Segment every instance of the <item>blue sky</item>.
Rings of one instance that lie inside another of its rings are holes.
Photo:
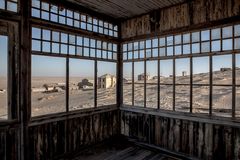
[[[32,58],[32,76],[35,77],[61,77],[65,76],[66,72],[66,59],[64,58],[55,57],[43,56],[39,56],[33,55]],[[70,76],[75,77],[90,77],[88,78],[94,77],[94,61],[90,60],[70,59]],[[108,73],[114,75],[116,74],[116,63],[108,62],[98,62],[98,76],[101,76]]]
[[[8,37],[6,36],[1,36],[0,34],[0,76],[3,77],[1,76],[6,76],[7,74],[7,58],[8,48],[7,50],[8,46],[7,48],[8,44]]]

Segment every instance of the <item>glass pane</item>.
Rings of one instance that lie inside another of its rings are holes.
[[[8,89],[8,82],[7,78],[8,72],[8,37],[6,36],[1,36],[0,34],[0,49],[1,47],[0,54],[0,120],[7,120],[8,118],[8,95],[7,97]]]
[[[147,65],[146,68],[147,75],[146,78],[146,93],[148,96],[146,98],[146,107],[155,108],[157,108],[158,94],[158,61],[147,61],[146,64]]]
[[[172,56],[173,54],[173,47],[167,47],[167,56]]]
[[[240,49],[240,38],[236,38],[234,44],[234,49]]]
[[[227,40],[223,40],[222,43],[222,49],[223,51],[228,50],[232,50],[233,49],[232,40],[233,39],[225,39]]]
[[[179,85],[175,86],[175,110],[181,112],[190,112],[190,86],[188,85],[182,85],[178,86]]]
[[[204,31],[201,31],[201,41],[206,41],[210,40],[210,31],[208,30]]]
[[[160,48],[159,51],[159,55],[162,56],[166,56],[166,48],[164,47],[165,48]]]
[[[199,42],[200,40],[200,33],[199,32],[195,32],[193,33],[192,34],[192,42]]]
[[[151,48],[152,47],[151,40],[146,40],[146,48]]]
[[[153,48],[158,47],[158,39],[156,38],[152,40],[152,47],[155,47]]]
[[[98,77],[98,81],[97,97],[97,106],[101,106],[108,105],[116,104],[116,63],[106,62],[98,62],[98,74],[97,72]]]
[[[193,69],[192,67],[193,73],[193,84],[209,84],[209,57],[197,57],[199,58],[194,58],[192,59],[193,63]]]
[[[190,43],[190,33],[186,34],[184,34],[183,37],[183,43]]]
[[[221,45],[220,40],[216,41],[212,41],[211,44],[212,42],[211,46],[212,48],[211,47],[212,51],[212,52],[219,51],[221,51]]]
[[[66,77],[66,59],[64,58],[60,58],[44,56],[34,56],[36,55],[32,56],[32,96],[31,95],[32,101],[32,116],[36,116],[49,114],[53,113],[64,112],[66,109],[66,105],[65,101],[66,95],[65,96],[66,83],[65,85]]]
[[[232,84],[232,55],[222,55],[220,56],[213,56],[213,84]]]
[[[7,5],[7,9],[8,11],[17,12],[17,3],[9,2],[8,0]]]
[[[33,40],[32,41],[32,50],[35,51],[41,51],[41,41]]]
[[[240,25],[235,25],[234,28],[234,35],[236,36],[240,36]]]
[[[167,36],[167,46],[173,45],[173,36],[169,36],[168,38]]]
[[[212,114],[218,116],[227,117],[231,117],[232,115],[232,87],[218,86],[213,86],[213,100]]]
[[[173,110],[173,86],[171,85],[160,85],[160,109],[169,110]]]
[[[230,27],[226,27],[222,28],[222,38],[227,38],[232,37],[232,26],[228,26]]]
[[[163,84],[173,84],[173,60],[160,60],[160,83]]]
[[[240,87],[236,87],[236,112],[235,110],[236,117],[238,117],[239,119],[240,115]]]
[[[173,38],[175,38],[175,45],[180,44],[182,43],[182,39],[181,35],[177,35]]]
[[[81,109],[94,107],[94,61],[87,60],[71,59],[70,57],[69,64],[69,110],[76,110]]]
[[[50,38],[51,32],[48,30],[43,29],[42,32],[43,32],[42,35],[43,33],[42,37],[43,35],[43,40],[47,40],[50,41]]]
[[[210,42],[203,42],[205,43],[201,43],[201,52],[210,52]]]
[[[181,55],[182,53],[182,46],[180,45],[174,47],[175,51],[174,49],[175,55]]]
[[[236,54],[236,84],[239,85],[240,85],[240,54]]]
[[[196,43],[192,44],[192,54],[199,53],[200,53],[200,43]]]
[[[186,45],[183,45],[183,54],[190,54],[191,52],[190,48],[190,44]]]
[[[195,113],[202,113],[209,114],[209,86],[193,86],[192,101],[192,112]]]
[[[159,42],[160,40],[159,44],[160,42],[160,47],[161,47],[166,45],[165,38],[166,37],[160,38]]]
[[[176,69],[175,67],[176,75],[176,84],[189,84],[190,82],[190,60],[189,58],[186,58],[182,59],[176,59]]]
[[[149,76],[145,75],[147,76],[145,76],[144,71],[144,62],[137,62],[135,63],[134,64],[134,106],[144,106],[144,81],[145,77],[146,77],[146,79],[149,79]]]
[[[123,66],[123,104],[128,105],[132,105],[132,63],[124,63]]]
[[[221,37],[221,29],[219,28],[215,29],[212,29],[211,32],[211,36],[212,40],[220,39]]]

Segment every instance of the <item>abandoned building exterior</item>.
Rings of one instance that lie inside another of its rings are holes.
[[[144,79],[149,80],[150,80],[150,75],[148,74],[145,75],[145,73],[141,73],[143,74],[138,75],[138,81],[143,81]]]
[[[80,81],[78,84],[79,89],[85,88],[89,88],[88,87],[90,88],[93,87],[94,83],[94,81],[92,80],[87,79],[83,79],[81,83]]]
[[[98,88],[109,89],[107,88],[112,88],[116,86],[116,77],[112,75],[108,74],[104,74],[106,75],[102,75],[102,76],[98,78]]]
[[[0,0],[0,160],[76,160],[80,159],[89,160],[160,160],[198,159],[205,160],[240,160],[240,0],[98,0]]]

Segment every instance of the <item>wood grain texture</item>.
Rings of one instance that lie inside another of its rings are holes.
[[[146,13],[156,9],[162,8],[178,4],[183,2],[186,0],[147,0],[149,1],[143,0],[130,0],[132,1],[126,0],[120,0],[122,1],[116,0],[67,0],[93,10],[97,12],[112,16],[112,17],[119,18],[127,18]]]
[[[130,19],[122,22],[122,38],[126,40],[130,38],[132,39],[139,36],[143,38],[147,36],[154,36],[164,34],[168,32],[173,32],[182,29],[188,30],[192,28],[200,26],[204,26],[204,24],[211,24],[217,21],[222,20],[233,17],[240,16],[240,4],[239,0],[194,0],[170,7],[157,10],[153,11],[150,13]]]
[[[121,111],[122,117],[121,122],[122,120],[122,129],[128,129],[128,132],[125,132],[125,135],[131,138],[137,139],[138,141],[147,143],[155,145],[167,150],[185,154],[189,156],[201,159],[239,159],[240,155],[240,150],[239,148],[240,144],[239,137],[240,127],[234,127],[217,124],[212,124],[200,122],[194,122],[190,120],[184,120],[180,119],[163,117],[155,115],[148,114],[144,114],[130,111]],[[136,135],[135,132],[137,128],[142,128]],[[148,124],[154,123],[154,125],[150,125]],[[130,121],[126,121],[127,118]]]
[[[85,147],[98,143],[111,137],[118,134],[117,124],[118,112],[116,109],[115,111],[105,112],[92,115],[88,115],[80,117],[42,124],[29,127],[29,152],[31,159],[41,160],[42,159],[56,159],[64,156],[68,154],[73,154],[78,152]]]

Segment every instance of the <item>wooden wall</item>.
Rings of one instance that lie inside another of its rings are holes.
[[[72,117],[64,116],[58,120],[58,118],[52,119],[49,118],[44,120],[34,120],[29,124],[28,129],[28,143],[27,156],[29,160],[42,160],[59,159],[59,158],[72,156],[88,146],[93,145],[97,143],[113,137],[118,135],[119,131],[118,119],[119,115],[119,111],[116,109],[109,109],[108,111],[94,112],[96,111],[88,112],[83,112]],[[19,149],[20,149],[20,126],[11,126],[7,125],[5,127],[0,125],[0,160],[16,160],[21,157]]]
[[[126,136],[136,139],[141,142],[143,142],[157,146],[167,150],[185,154],[189,156],[205,160],[210,159],[208,160],[214,159],[218,160],[223,159],[229,160],[240,159],[240,126],[229,125],[218,123],[212,123],[210,118],[203,121],[194,120],[190,120],[191,118],[187,116],[184,118],[174,118],[170,116],[163,116],[156,114],[151,114],[147,112],[144,113],[136,110],[137,111],[125,110],[121,110],[121,133]]]
[[[202,25],[212,23],[216,21],[225,19],[227,18],[240,17],[240,0],[193,0],[186,3],[170,7],[171,8],[165,8],[154,11],[151,13],[123,21],[121,27],[122,38],[126,40],[130,38],[147,35],[154,35],[158,34],[159,35],[165,32],[169,31],[173,31],[177,29],[185,28],[187,30],[194,26]]]

